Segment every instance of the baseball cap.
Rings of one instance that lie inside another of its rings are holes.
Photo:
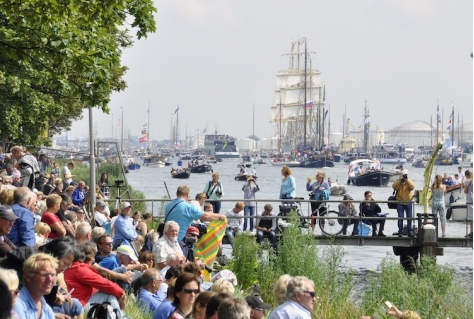
[[[19,218],[15,215],[9,205],[0,205],[0,218],[2,218],[10,221],[14,221]]]
[[[127,255],[134,261],[138,261],[138,259],[133,250],[131,246],[125,245],[121,245],[123,246],[118,247],[117,252],[118,253],[122,254]]]
[[[268,309],[272,308],[270,307],[272,306],[264,302],[260,296],[261,295],[252,295],[245,298],[245,301],[246,299],[248,305],[252,308]]]
[[[101,200],[97,200],[96,202],[96,206],[99,207],[104,207],[106,206],[105,202]]]
[[[353,200],[353,199],[350,194],[345,194],[343,198],[343,200]]]
[[[121,207],[122,209],[126,208],[131,207],[131,204],[128,202],[122,202]]]
[[[194,233],[198,234],[200,233],[198,228],[193,226],[191,226],[187,229],[186,233]]]

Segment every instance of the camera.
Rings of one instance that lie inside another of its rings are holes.
[[[185,240],[185,244],[189,246],[190,246],[194,245],[197,241],[197,238],[195,237],[186,237]]]
[[[222,192],[216,191],[216,193],[218,196],[222,196]]]
[[[405,180],[409,178],[408,177],[407,174],[403,174],[402,176],[404,180],[405,178]]]
[[[116,186],[119,186],[125,182],[122,180],[116,180],[115,182]]]

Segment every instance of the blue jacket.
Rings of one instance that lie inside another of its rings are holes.
[[[33,213],[25,207],[19,204],[15,204],[11,206],[14,213],[18,218],[14,223],[10,232],[7,237],[16,247],[25,246],[35,247],[36,243],[35,232],[34,233],[35,218]]]
[[[314,195],[311,199],[316,200],[320,200],[320,198],[323,192],[326,191],[330,194],[330,186],[328,182],[326,181],[324,181],[320,184],[320,186],[318,181],[317,181],[312,184],[308,183],[307,182],[306,189],[307,187],[307,191],[311,191],[315,194]],[[325,188],[322,190],[320,190],[320,188]],[[329,197],[330,196],[326,197],[329,198]]]
[[[82,191],[77,188],[76,188],[73,193],[72,196],[72,200],[73,204],[78,206],[82,206],[85,198],[86,192],[86,191],[84,188]]]

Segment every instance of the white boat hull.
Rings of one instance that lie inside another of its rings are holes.
[[[348,192],[348,190],[346,186],[344,185],[332,183],[330,187],[331,195],[332,196],[342,196]]]
[[[467,205],[464,201],[463,203],[454,203],[450,206],[447,207],[448,211],[450,208],[451,212],[450,221],[466,221],[467,219]]]
[[[271,164],[273,166],[279,166],[298,167],[300,166],[300,162],[296,161],[280,162],[276,162],[272,161]]]
[[[215,155],[216,158],[240,158],[240,154],[237,152],[216,152]]]
[[[164,163],[160,161],[156,162],[146,164],[147,166],[152,167],[156,167],[161,168],[165,166],[165,163]]]

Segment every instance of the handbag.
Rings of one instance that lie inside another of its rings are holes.
[[[172,211],[181,201],[180,201],[172,207],[172,208],[165,217],[165,218],[164,222],[161,222],[158,226],[157,231],[159,235],[159,237],[162,237],[164,232],[164,227],[168,217]]]
[[[388,201],[396,201],[396,196],[398,192],[398,188],[396,191],[394,191],[392,195],[388,197]],[[389,209],[397,209],[397,203],[393,202],[394,203],[387,203]]]
[[[363,223],[359,223],[358,228],[358,236],[361,237],[369,237],[367,236],[371,233],[372,227],[362,222]]]

